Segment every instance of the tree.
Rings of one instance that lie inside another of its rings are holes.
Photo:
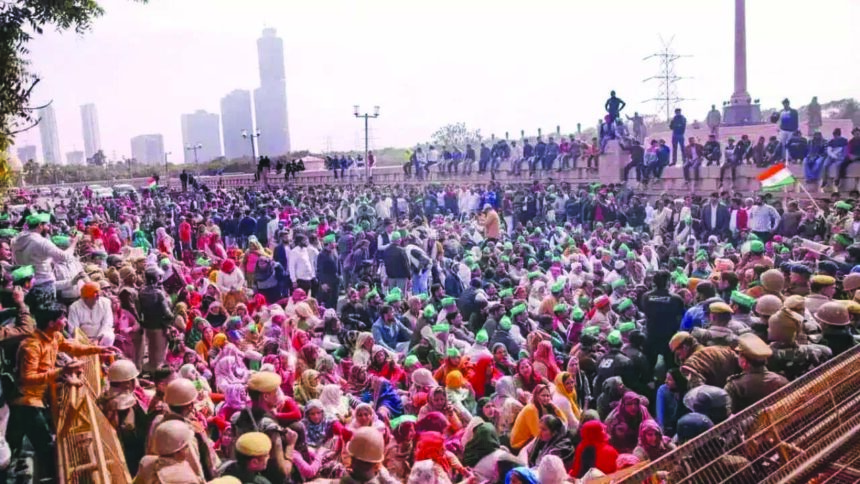
[[[16,134],[31,128],[38,124],[39,120],[36,114],[37,107],[30,106],[30,96],[40,78],[29,70],[28,51],[27,45],[34,35],[41,35],[45,27],[54,27],[60,31],[72,30],[80,35],[90,30],[94,19],[102,15],[104,11],[96,0],[15,0],[13,1],[0,1],[0,151],[5,151]],[[148,0],[134,0],[144,3]]]
[[[105,156],[102,150],[98,150],[92,157],[87,159],[87,164],[95,166],[104,166],[107,161]]]
[[[448,146],[454,146],[462,148],[467,144],[474,146],[478,146],[483,138],[479,130],[472,131],[468,130],[465,124],[461,122],[444,126],[436,131],[431,137],[434,144],[441,147]]]

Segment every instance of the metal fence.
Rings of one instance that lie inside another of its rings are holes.
[[[53,414],[57,437],[57,452],[58,476],[60,484],[127,484],[131,482],[123,451],[115,430],[96,404],[96,400],[102,386],[101,364],[98,356],[94,355],[85,358],[81,374],[76,385],[68,384],[52,385],[51,392]],[[90,343],[84,334],[79,333],[75,336],[81,343]]]
[[[673,483],[708,484],[725,483],[756,484],[761,483],[860,482],[860,470],[851,466],[860,460],[860,394],[860,347],[856,347],[821,366],[696,438],[631,475],[618,477],[612,482],[645,483]]]

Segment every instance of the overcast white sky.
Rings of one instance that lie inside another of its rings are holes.
[[[727,0],[613,0],[534,0],[519,2],[503,0],[151,0],[147,6],[124,0],[103,0],[106,13],[86,36],[48,32],[31,43],[32,68],[44,78],[34,93],[36,104],[52,100],[57,114],[62,152],[83,148],[79,105],[90,102],[97,104],[103,146],[108,156],[130,155],[130,138],[139,134],[162,133],[173,161],[182,158],[180,115],[198,109],[220,112],[220,98],[234,88],[252,89],[259,84],[255,43],[264,27],[275,27],[284,40],[290,129],[293,149],[357,149],[362,132],[361,123],[352,117],[352,104],[381,106],[381,118],[372,122],[373,146],[405,146],[425,141],[437,127],[460,120],[485,133],[552,131],[558,123],[564,132],[595,124],[610,89],[617,90],[631,112],[656,113],[656,105],[643,102],[657,94],[657,84],[641,82],[658,71],[658,62],[641,60],[660,48],[660,36],[671,38],[678,53],[692,55],[677,62],[677,74],[691,78],[678,83],[680,96],[695,99],[681,104],[689,119],[702,119],[711,103],[719,105],[732,94],[734,2]],[[749,93],[769,108],[787,96],[799,106],[817,94],[822,101],[860,95],[860,32],[852,22],[860,17],[860,0],[826,0],[822,2],[751,0],[747,2],[747,30]],[[39,144],[37,128],[19,138],[17,145]]]

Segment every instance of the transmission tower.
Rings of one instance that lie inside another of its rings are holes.
[[[644,79],[643,82],[647,82],[656,80],[658,83],[658,94],[655,98],[648,99],[644,102],[654,102],[658,103],[657,111],[665,110],[666,118],[668,122],[671,118],[671,109],[682,101],[693,100],[691,99],[679,97],[677,85],[680,80],[690,78],[678,76],[675,71],[675,64],[680,59],[692,56],[678,54],[673,50],[672,45],[674,36],[667,42],[661,36],[660,40],[663,47],[659,51],[648,56],[643,59],[645,61],[650,60],[655,58],[659,60],[659,70],[657,74],[651,77]]]

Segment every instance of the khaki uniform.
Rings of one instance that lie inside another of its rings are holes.
[[[766,397],[788,383],[788,380],[783,376],[773,372],[769,371],[764,368],[753,369],[740,375],[733,376],[728,379],[725,389],[732,399],[732,409],[733,413],[737,413],[752,405],[758,401]]]
[[[169,457],[150,456],[144,456],[140,463],[139,471],[133,480],[133,484],[205,484],[206,481],[193,470],[189,462],[177,460]]]
[[[708,347],[701,347],[682,363],[682,366],[688,368],[698,374],[701,379],[700,383],[714,386],[723,387],[730,376],[741,372],[736,353],[731,349],[724,346],[710,346]],[[695,386],[693,381],[690,386]]]
[[[188,444],[189,454],[195,457],[189,463],[192,470],[202,479],[214,476],[216,470],[220,465],[220,460],[215,452],[211,441],[206,433],[206,429],[198,422],[192,419],[185,419],[175,414],[169,413],[165,415],[157,415],[153,420],[146,443],[146,451],[149,456],[156,455],[155,440],[153,437],[154,432],[158,425],[168,418],[174,418],[183,420],[191,427],[194,432],[194,438]]]
[[[815,314],[816,311],[824,304],[831,301],[831,299],[823,295],[819,294],[811,294],[805,297],[805,307],[807,312],[810,316]]]
[[[733,348],[737,345],[737,336],[751,331],[747,326],[732,319],[727,326],[710,326],[707,328],[694,328],[691,334],[704,346],[725,346]]]

